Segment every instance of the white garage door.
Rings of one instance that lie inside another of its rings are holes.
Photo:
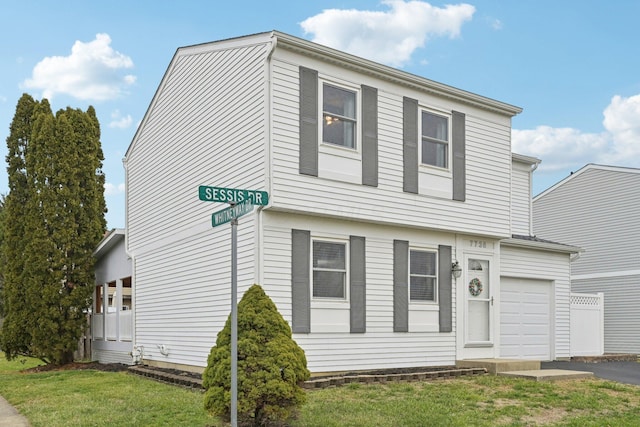
[[[551,360],[551,320],[552,306],[551,291],[552,287],[550,282],[537,280],[509,278],[502,277],[501,285],[500,357],[541,360]]]

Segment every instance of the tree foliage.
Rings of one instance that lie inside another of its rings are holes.
[[[48,100],[36,101],[26,94],[19,100],[7,140],[7,165],[9,192],[5,200],[3,253],[6,261],[4,268],[5,319],[0,337],[0,347],[10,359],[19,355],[28,355],[56,364],[70,362],[86,324],[86,310],[90,307],[94,281],[92,252],[104,233],[105,227],[104,175],[101,170],[103,157],[100,141],[99,123],[92,106],[85,111],[69,108],[52,113]]]
[[[237,402],[238,421],[240,425],[277,425],[292,417],[297,407],[305,402],[306,396],[300,385],[311,376],[306,366],[306,358],[304,352],[292,338],[291,328],[280,314],[272,300],[267,296],[259,285],[254,285],[245,293],[238,306],[238,347]],[[231,333],[231,322],[229,317],[224,327],[217,336],[216,344],[211,350],[203,377],[203,384],[206,390],[204,400],[205,408],[213,414],[230,419],[231,359],[230,355]]]

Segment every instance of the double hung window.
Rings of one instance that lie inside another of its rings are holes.
[[[323,88],[322,102],[323,108],[323,119],[322,138],[323,142],[351,149],[356,149],[356,129],[357,125],[356,112],[356,92],[334,86],[324,83]]]
[[[313,241],[313,253],[312,257],[313,261],[313,297],[324,298],[346,299],[346,243],[323,241]]]
[[[437,253],[429,251],[410,250],[410,264],[409,268],[410,276],[410,301],[416,302],[418,301],[435,302],[437,297],[436,295],[437,283]]]
[[[422,124],[421,129],[421,163],[427,165],[433,166],[446,169],[449,167],[449,121],[448,117],[431,113],[423,110],[421,120]]]

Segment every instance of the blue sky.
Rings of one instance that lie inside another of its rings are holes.
[[[452,86],[522,107],[524,111],[513,119],[513,151],[542,159],[533,181],[535,195],[588,163],[640,167],[640,58],[638,54],[640,2],[632,0],[595,1],[548,1],[544,0],[440,2],[398,0],[382,1],[244,1],[226,2],[185,0],[123,1],[96,2],[71,0],[61,2],[24,0],[11,2],[3,0],[0,45],[0,156],[6,157],[6,139],[18,99],[25,91],[37,99],[48,97],[54,109],[95,107],[101,124],[109,227],[125,227],[123,157],[175,51],[178,47],[273,30],[277,30],[335,47]],[[0,193],[7,193],[6,165],[0,170]]]

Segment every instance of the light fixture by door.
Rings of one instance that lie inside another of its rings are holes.
[[[456,279],[460,277],[462,273],[462,269],[460,266],[458,261],[456,261],[452,263],[451,268],[452,277],[456,278]]]

